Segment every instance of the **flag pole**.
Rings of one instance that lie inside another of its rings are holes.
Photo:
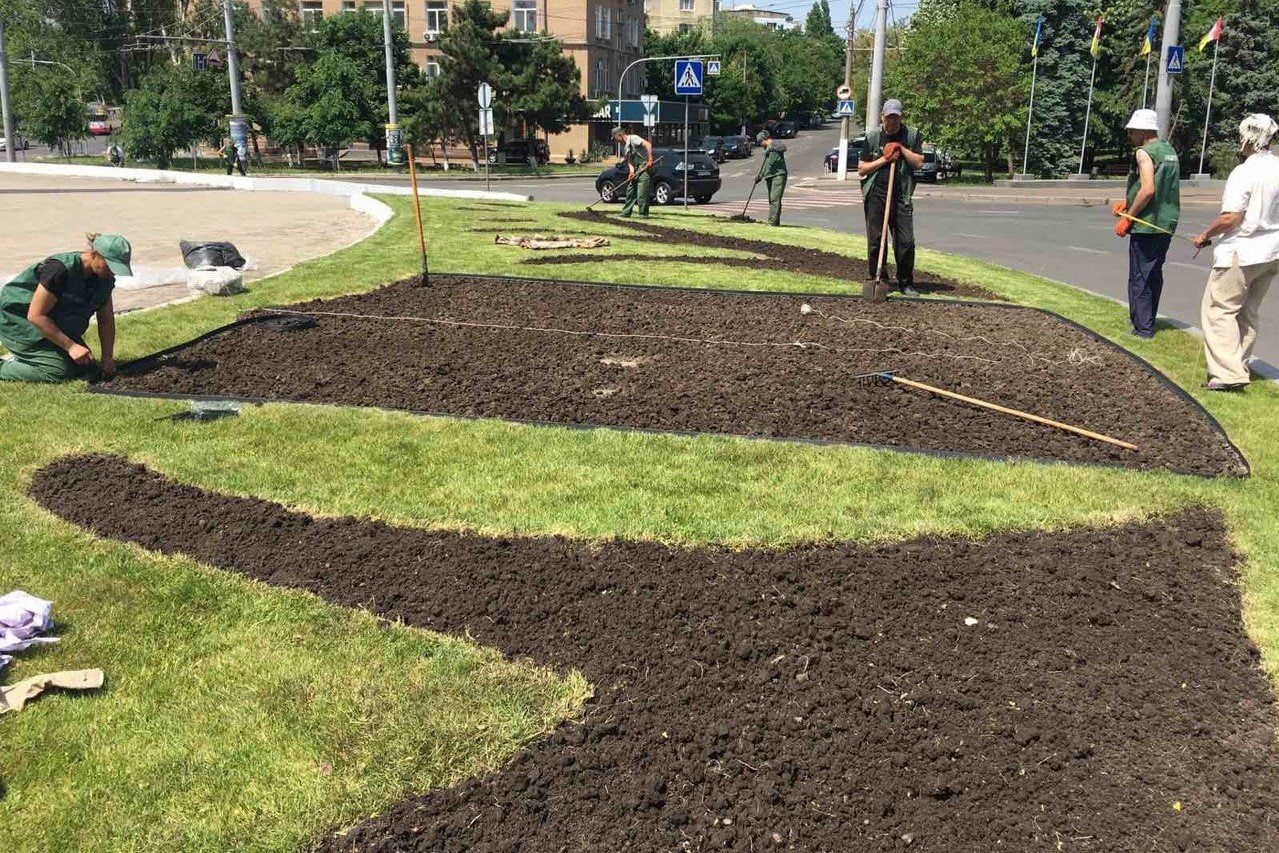
[[[1215,84],[1215,74],[1217,66],[1217,62],[1218,50],[1221,36],[1218,36],[1218,39],[1214,41],[1214,53],[1210,84],[1205,115],[1203,135],[1201,145],[1201,154],[1199,166],[1199,174],[1203,174],[1206,151],[1206,145],[1212,101],[1213,92]]]
[[[1143,86],[1143,109],[1147,108],[1148,90],[1149,75],[1152,51],[1146,54],[1146,61],[1145,76]]]
[[[1032,72],[1032,86],[1030,91],[1030,95],[1028,109],[1028,117],[1024,152],[1023,167],[1022,174],[1028,174],[1028,166],[1029,146],[1031,131],[1031,125],[1033,117],[1033,107],[1037,73],[1038,56],[1037,52],[1033,59]]]
[[[1091,73],[1087,107],[1081,149],[1079,168],[1079,174],[1084,175],[1084,162],[1088,132],[1088,126],[1090,119],[1091,107],[1097,62],[1098,57],[1095,54]]]

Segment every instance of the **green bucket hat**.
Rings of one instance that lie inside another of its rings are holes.
[[[103,234],[96,237],[92,243],[93,249],[103,256],[112,272],[117,276],[132,276],[131,261],[131,246],[128,240],[119,234]]]
[[[762,145],[764,141],[771,138],[771,135],[768,131],[764,130],[758,133],[756,137],[756,144]]]

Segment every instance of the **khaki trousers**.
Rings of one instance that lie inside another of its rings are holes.
[[[1247,363],[1256,340],[1259,309],[1270,285],[1279,273],[1279,261],[1240,267],[1237,261],[1228,269],[1213,269],[1207,283],[1201,307],[1201,322],[1204,333],[1208,378],[1223,383],[1247,383],[1251,380]]]

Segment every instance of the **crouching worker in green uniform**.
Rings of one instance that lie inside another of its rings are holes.
[[[626,197],[621,212],[622,217],[630,217],[637,204],[641,218],[648,218],[652,189],[651,170],[654,163],[651,143],[639,136],[626,134],[621,126],[614,128],[612,134],[614,141],[624,146],[623,157],[629,168]]]
[[[115,372],[114,354],[115,330],[112,296],[116,275],[131,276],[131,245],[120,235],[89,235],[90,248],[85,251],[54,254],[24,271],[0,289],[0,342],[11,355],[0,363],[0,380],[39,382],[56,382],[72,378],[111,377]],[[84,335],[96,315],[102,350],[100,362],[85,344]]]
[[[766,184],[770,208],[768,221],[771,226],[780,226],[781,206],[788,175],[788,171],[785,159],[786,144],[772,139],[769,131],[763,130],[757,136],[757,143],[767,149],[756,182],[763,180]]]

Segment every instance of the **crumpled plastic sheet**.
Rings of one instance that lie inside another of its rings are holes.
[[[39,636],[52,626],[52,602],[35,597],[21,590],[15,590],[0,597],[0,671],[13,660],[11,654],[25,650],[33,645],[55,643],[60,638]]]

